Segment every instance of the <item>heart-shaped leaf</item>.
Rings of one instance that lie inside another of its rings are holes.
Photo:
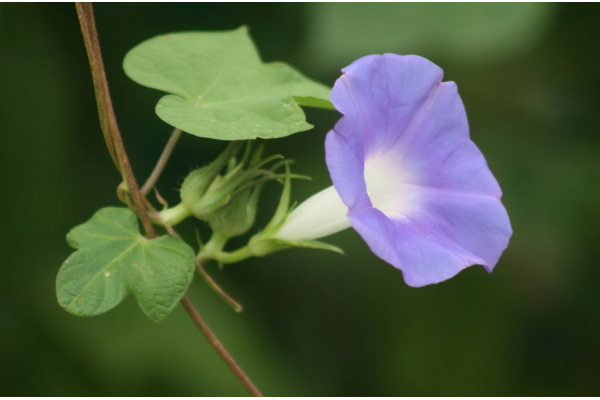
[[[288,65],[280,63],[262,63],[245,27],[225,32],[191,32],[167,34],[147,40],[129,51],[124,60],[124,72],[133,80],[142,85],[171,93],[161,98],[156,107],[157,115],[170,125],[197,136],[225,140],[241,140],[258,138],[277,138],[313,128],[305,120],[305,116],[299,105],[333,109],[329,97],[330,89],[305,77]]]
[[[117,306],[128,293],[132,293],[136,298],[143,312],[154,321],[162,320],[176,305],[185,293],[192,279],[195,266],[194,251],[177,237],[167,236],[148,240],[139,233],[137,218],[131,210],[124,208],[103,208],[94,214],[89,221],[72,229],[67,236],[68,243],[77,250],[64,262],[57,276],[57,295],[59,304],[69,312],[81,316],[91,316],[103,313]]]

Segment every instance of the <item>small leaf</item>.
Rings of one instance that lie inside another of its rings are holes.
[[[57,296],[59,304],[69,312],[81,316],[91,316],[103,313],[117,306],[128,293],[132,293],[136,298],[143,312],[154,321],[160,321],[174,308],[185,293],[192,279],[195,266],[194,251],[180,239],[170,236],[148,239],[139,234],[136,215],[130,210],[125,208],[103,208],[94,214],[88,222],[74,228],[67,236],[68,244],[78,250],[66,260],[59,271],[57,278]]]
[[[263,64],[249,36],[246,27],[224,32],[191,32],[167,34],[150,39],[133,48],[124,59],[124,72],[133,80],[142,85],[171,93],[163,97],[157,104],[156,111],[159,117],[169,124],[197,136],[223,140],[237,140],[281,137],[312,128],[305,120],[305,116],[299,105],[327,108],[333,108],[329,99],[330,88],[305,77],[288,65],[280,63]]]

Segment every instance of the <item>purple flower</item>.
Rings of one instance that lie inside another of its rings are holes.
[[[507,245],[512,232],[508,216],[500,200],[502,193],[482,154],[470,139],[467,118],[462,101],[453,82],[442,82],[443,70],[422,57],[385,54],[363,57],[342,70],[343,74],[336,82],[331,95],[332,102],[343,116],[326,138],[326,161],[334,186],[315,195],[299,206],[289,217],[277,236],[289,240],[311,240],[336,232],[351,225],[362,237],[377,256],[401,270],[408,285],[417,287],[440,282],[450,278],[468,266],[480,264],[490,273]]]

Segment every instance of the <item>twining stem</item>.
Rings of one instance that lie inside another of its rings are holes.
[[[151,174],[140,190],[143,196],[146,196],[155,185],[157,181],[162,173],[167,163],[172,152],[180,137],[182,132],[180,129],[176,128],[172,133],[160,157]]]
[[[112,102],[109,93],[102,59],[100,56],[100,51],[99,42],[97,38],[92,5],[88,3],[76,3],[76,7],[81,27],[92,74],[102,132],[104,136],[108,150],[118,170],[122,173],[122,167],[116,153],[114,142],[111,133],[113,131],[118,131],[116,119],[112,110]]]
[[[75,3],[80,23],[92,74],[95,92],[97,100],[100,122],[102,130],[109,152],[126,183],[145,231],[149,238],[155,237],[155,232],[144,206],[144,199],[140,192],[128,158],[116,120],[109,91],[102,59],[94,17],[92,3]]]
[[[140,191],[127,156],[117,124],[105,74],[94,17],[92,3],[75,3],[89,60],[92,73],[100,120],[102,130],[109,152],[119,171],[124,178],[136,209],[148,238],[156,237],[155,231],[150,221],[145,204],[145,200]],[[204,321],[187,296],[185,294],[181,301],[185,309],[213,347],[225,362],[245,388],[254,396],[263,396],[260,392],[234,360]]]
[[[249,379],[242,369],[238,365],[211,330],[199,314],[190,301],[187,295],[184,296],[181,302],[188,312],[191,317],[198,327],[204,334],[210,343],[217,351],[221,357],[248,391],[255,397],[262,397],[263,395]]]

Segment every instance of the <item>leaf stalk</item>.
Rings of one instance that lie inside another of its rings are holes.
[[[180,129],[176,128],[172,133],[160,157],[151,174],[140,190],[143,196],[146,196],[155,185],[163,171],[172,153],[174,148],[178,141],[180,137],[182,132]]]

